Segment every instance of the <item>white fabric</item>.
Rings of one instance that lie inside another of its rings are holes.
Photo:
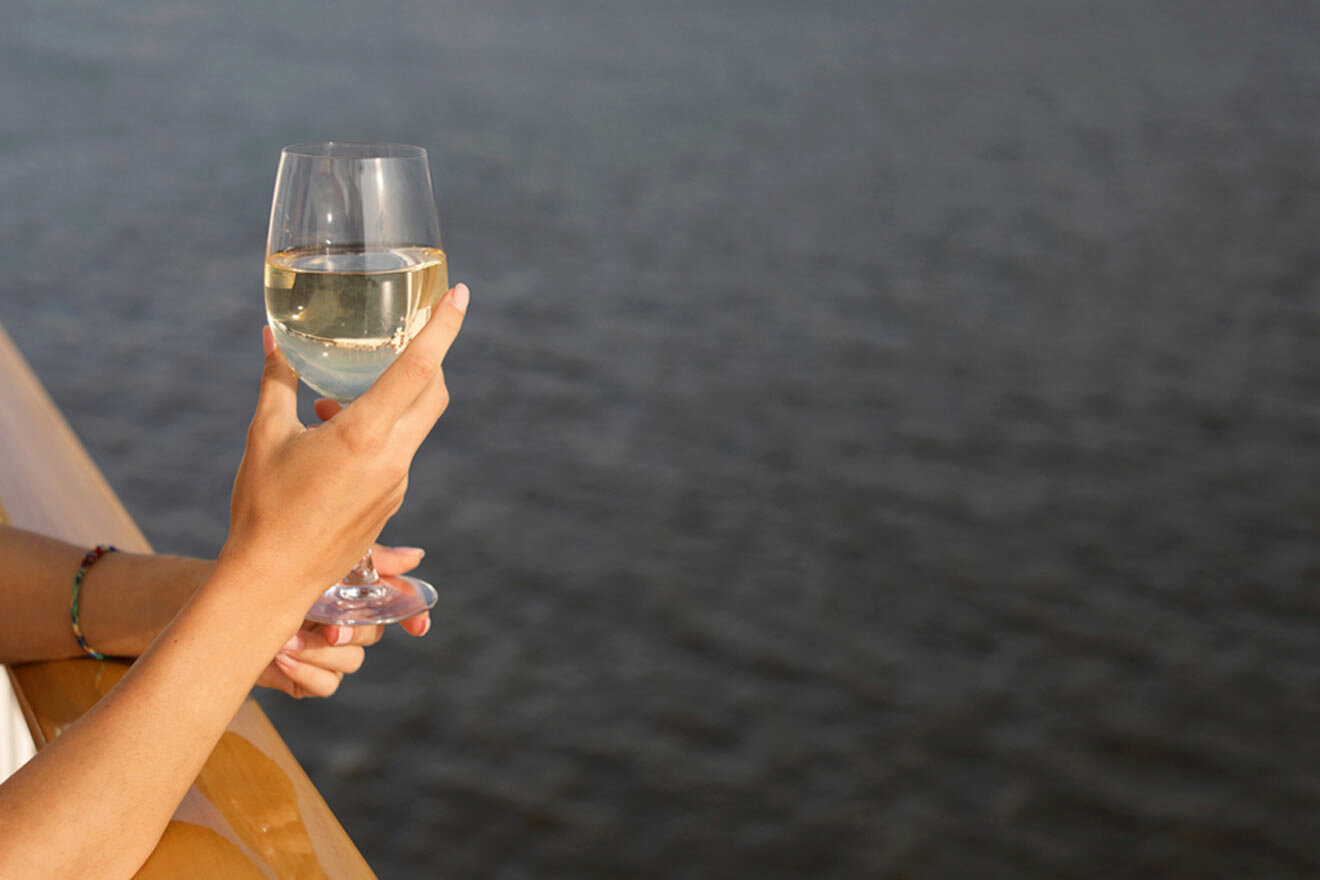
[[[35,748],[16,696],[4,668],[0,666],[0,781],[8,777],[35,754]]]

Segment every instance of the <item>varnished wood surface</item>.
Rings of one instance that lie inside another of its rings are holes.
[[[137,876],[151,880],[171,878],[326,878],[352,880],[375,877],[256,702],[246,700],[176,812],[154,854]],[[84,545],[109,542],[127,550],[150,551],[146,541],[6,333],[0,327],[0,520]],[[117,682],[129,666],[117,661],[71,660],[18,666],[9,671],[39,749],[74,722]]]

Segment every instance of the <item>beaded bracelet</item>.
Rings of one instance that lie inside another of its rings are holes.
[[[106,656],[89,647],[81,628],[79,617],[79,605],[81,585],[86,572],[103,555],[109,552],[116,552],[116,548],[109,545],[98,545],[85,554],[73,581],[73,593],[71,611],[72,630],[81,649],[88,657],[99,660],[105,660]]]

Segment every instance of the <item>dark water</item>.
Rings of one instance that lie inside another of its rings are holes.
[[[260,261],[278,147],[313,138],[401,140],[430,147],[453,272],[475,291],[468,324],[447,365],[454,404],[418,459],[409,500],[385,537],[431,549],[423,570],[443,587],[434,633],[424,641],[389,638],[333,702],[262,700],[381,877],[1283,877],[1320,875],[1320,248],[1320,5],[1262,0],[1183,3],[953,0],[933,3],[314,3],[10,2],[0,34],[0,315],[155,545],[174,552],[215,553],[259,371]]]

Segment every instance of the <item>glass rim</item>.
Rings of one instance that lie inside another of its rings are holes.
[[[330,141],[300,143],[286,146],[281,150],[281,154],[307,158],[318,158],[352,160],[404,159],[426,158],[427,154],[423,147],[406,144],[387,142]]]

